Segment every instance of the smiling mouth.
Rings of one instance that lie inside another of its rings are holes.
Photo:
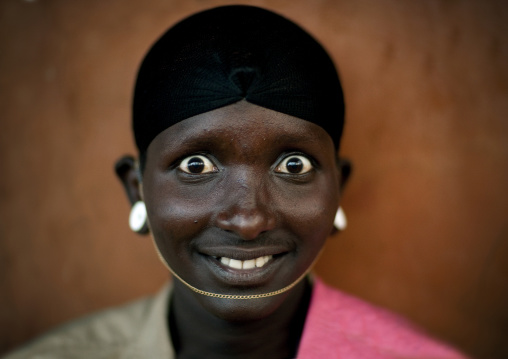
[[[233,247],[226,246],[222,247],[207,248],[200,253],[208,264],[211,271],[219,281],[228,286],[251,286],[249,287],[265,285],[279,270],[281,265],[285,263],[284,258],[288,255],[289,251],[281,246],[275,247],[260,247],[247,249],[239,247]]]
[[[268,255],[266,256],[261,256],[257,258],[246,260],[242,260],[234,259],[226,257],[214,257],[219,261],[226,267],[236,269],[240,269],[247,270],[255,268],[260,268],[273,259],[273,255]]]

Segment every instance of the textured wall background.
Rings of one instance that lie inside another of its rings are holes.
[[[351,227],[331,240],[317,270],[329,283],[403,314],[434,334],[482,358],[508,358],[508,190],[508,6],[501,0],[410,0],[312,0],[237,1],[269,7],[297,21],[323,42],[338,64],[344,85],[347,108],[347,122],[343,152],[353,160],[356,169],[343,199]],[[129,126],[131,89],[138,63],[151,43],[171,24],[189,13],[231,1],[173,0],[120,1],[8,0],[0,2],[0,287],[0,351],[4,351],[70,318],[155,291],[168,277],[152,250],[150,241],[130,233],[127,227],[128,204],[113,174],[112,163],[123,153],[134,153]]]

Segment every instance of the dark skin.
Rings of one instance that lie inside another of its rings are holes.
[[[125,158],[117,164],[117,170],[131,202],[143,199],[147,208],[150,230],[164,261],[186,281],[199,289],[218,294],[251,295],[270,292],[283,288],[296,280],[311,266],[333,229],[333,220],[338,207],[342,188],[350,172],[350,164],[337,158],[331,138],[322,128],[312,123],[242,101],[238,103],[190,118],[170,127],[155,137],[149,147],[141,186],[132,159]],[[310,297],[310,285],[304,280],[287,292],[266,298],[242,300],[212,298],[195,293],[176,279],[172,298],[170,316],[172,339],[178,358],[289,358],[295,356],[303,327]],[[235,268],[229,258],[245,265],[257,258],[270,258],[259,267]]]

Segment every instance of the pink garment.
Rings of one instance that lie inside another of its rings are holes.
[[[314,286],[311,302],[298,352],[298,359],[390,359],[396,358],[407,359],[463,359],[467,357],[452,348],[429,337],[419,331],[401,317],[356,298],[329,287],[317,279]]]

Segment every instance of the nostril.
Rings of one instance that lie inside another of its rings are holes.
[[[267,214],[256,211],[257,212],[241,213],[235,213],[230,216],[219,216],[217,219],[217,226],[227,232],[234,233],[246,240],[251,240],[256,238],[261,234],[270,230],[272,226],[272,221]]]

